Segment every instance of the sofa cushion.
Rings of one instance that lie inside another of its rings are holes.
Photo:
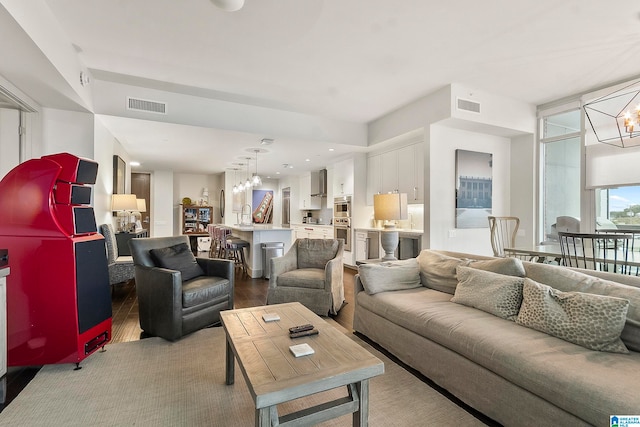
[[[180,271],[182,280],[184,282],[193,278],[204,275],[204,272],[197,262],[187,243],[182,243],[170,247],[151,249],[150,254],[157,266],[168,269]]]
[[[628,353],[627,349],[619,338],[624,326],[629,302],[620,298],[577,292],[562,292],[527,278],[524,281],[522,306],[516,320],[517,323],[549,334],[592,350],[605,351],[616,353]]]
[[[339,243],[336,239],[298,239],[296,243],[298,268],[302,269],[309,268],[317,268],[324,269],[328,261],[335,258],[338,249]]]
[[[627,348],[634,351],[640,352],[640,288],[594,277],[583,273],[566,268],[552,265],[533,263],[526,262],[525,266],[527,277],[539,283],[547,285],[564,292],[570,292],[574,291],[622,298],[629,301],[626,323],[621,334],[621,339]],[[630,276],[619,275],[623,281]]]
[[[419,263],[421,280],[422,284],[427,287],[451,294],[454,294],[458,281],[456,274],[456,268],[461,265],[502,274],[514,276],[524,277],[525,271],[521,261],[515,258],[499,258],[487,260],[475,260],[468,258],[457,258],[446,255],[430,250],[423,250],[417,258]]]
[[[416,334],[416,338],[422,336],[459,354],[526,390],[583,419],[593,425],[600,425],[614,413],[635,413],[640,406],[640,394],[629,393],[640,384],[640,353],[632,352],[625,354],[593,351],[533,329],[527,328],[474,308],[450,302],[451,295],[424,287],[394,292],[385,292],[372,295],[360,291],[356,296],[356,310],[368,310]],[[417,353],[414,357],[429,357]]]
[[[230,283],[228,279],[222,277],[210,276],[199,276],[188,281],[183,282],[182,291],[182,302],[183,308],[194,307],[204,303],[209,304],[213,301],[223,299],[227,299],[229,295],[229,289]]]
[[[277,286],[316,289],[325,289],[325,273],[324,269],[314,268],[302,268],[283,273],[278,276]]]
[[[502,318],[514,321],[518,315],[522,301],[522,291],[524,279],[519,277],[509,276],[462,266],[457,266],[457,275],[459,282],[451,301],[456,303],[474,307]]]
[[[364,288],[367,293],[374,294],[379,292],[400,290],[414,288],[422,286],[420,279],[418,259],[412,258],[406,260],[390,261],[373,264],[361,264],[358,268],[358,272]]]

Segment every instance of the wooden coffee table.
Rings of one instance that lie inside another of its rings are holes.
[[[353,426],[368,426],[368,402],[369,378],[385,373],[383,362],[298,302],[290,303],[224,311],[220,314],[227,339],[226,384],[234,384],[234,359],[237,360],[254,401],[256,409],[255,426],[297,426],[312,425],[347,414],[353,413]],[[279,417],[277,410],[277,404],[347,385],[349,396]],[[289,327],[312,323],[320,331],[318,335],[293,339],[289,337]],[[289,350],[289,346],[307,342],[314,350],[314,354],[295,358]],[[277,313],[280,317],[279,321],[265,322],[261,316],[265,313]]]

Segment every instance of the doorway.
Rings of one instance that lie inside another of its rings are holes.
[[[145,200],[146,208],[146,212],[141,212],[141,221],[143,229],[148,230],[151,236],[151,230],[150,228],[152,215],[153,215],[150,197],[150,173],[135,173],[131,172],[131,193],[136,195],[136,198]]]

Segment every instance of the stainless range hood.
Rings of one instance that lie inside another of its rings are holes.
[[[326,196],[327,190],[327,169],[321,169],[320,171],[311,171],[311,196],[316,197],[321,197]]]

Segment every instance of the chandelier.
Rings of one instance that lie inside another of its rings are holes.
[[[640,135],[640,81],[633,83],[595,100],[585,104],[583,108],[596,137],[599,142],[625,148],[636,146],[640,145],[640,140],[631,140]]]

